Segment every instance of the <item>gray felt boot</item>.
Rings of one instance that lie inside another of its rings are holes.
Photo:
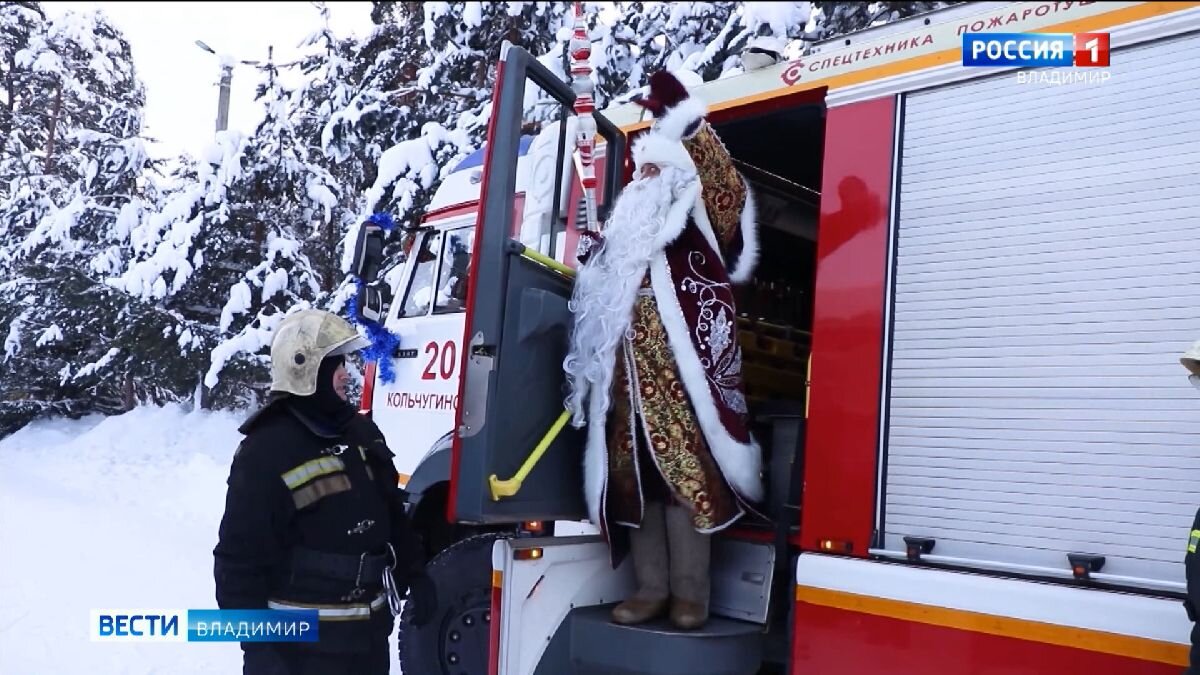
[[[696,531],[689,511],[683,507],[672,505],[665,508],[670,560],[670,588],[671,600],[670,617],[673,624],[680,629],[689,630],[699,628],[706,623],[709,616],[711,536]]]
[[[630,551],[633,561],[638,588],[634,595],[614,608],[612,615],[616,623],[628,625],[644,623],[659,617],[667,610],[669,597],[667,543],[664,507],[659,503],[647,503],[640,528],[630,528]]]

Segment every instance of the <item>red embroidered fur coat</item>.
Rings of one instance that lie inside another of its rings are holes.
[[[647,164],[675,167],[690,178],[671,204],[657,241],[661,246],[650,255],[644,280],[634,306],[630,328],[615,359],[610,406],[593,392],[588,401],[588,435],[585,462],[585,494],[591,517],[607,534],[612,524],[639,525],[650,479],[665,485],[677,500],[692,506],[695,529],[706,533],[723,529],[744,515],[747,503],[762,500],[761,451],[751,434],[741,371],[742,358],[732,284],[749,280],[758,259],[753,197],[714,130],[704,120],[704,105],[688,97],[657,120],[652,129],[634,142],[633,156],[638,169]],[[663,481],[644,475],[646,470],[657,470]]]

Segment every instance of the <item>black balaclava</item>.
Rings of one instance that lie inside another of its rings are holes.
[[[290,398],[292,406],[308,421],[316,423],[323,432],[333,434],[341,433],[357,413],[357,409],[347,401],[342,399],[336,392],[333,385],[334,374],[338,367],[344,364],[345,358],[341,354],[322,359],[317,376],[317,387],[315,392],[308,396]]]

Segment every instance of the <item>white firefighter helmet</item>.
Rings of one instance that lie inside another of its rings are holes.
[[[1197,341],[1186,351],[1180,359],[1181,363],[1189,372],[1195,385],[1200,377],[1200,341]]]
[[[332,313],[320,310],[309,309],[296,312],[286,317],[276,330],[271,345],[271,391],[287,392],[299,396],[307,396],[315,393],[317,386],[317,377],[321,361],[330,356],[355,352],[370,345],[347,321]]]

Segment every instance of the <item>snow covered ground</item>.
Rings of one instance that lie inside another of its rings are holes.
[[[0,442],[0,627],[0,673],[74,673],[134,675],[146,674],[241,673],[240,652],[237,643],[91,643],[87,637],[90,609],[150,608],[173,609],[215,608],[211,554],[217,536],[230,460],[241,436],[236,430],[244,414],[191,412],[172,406],[164,408],[141,408],[120,417],[35,423]]]

